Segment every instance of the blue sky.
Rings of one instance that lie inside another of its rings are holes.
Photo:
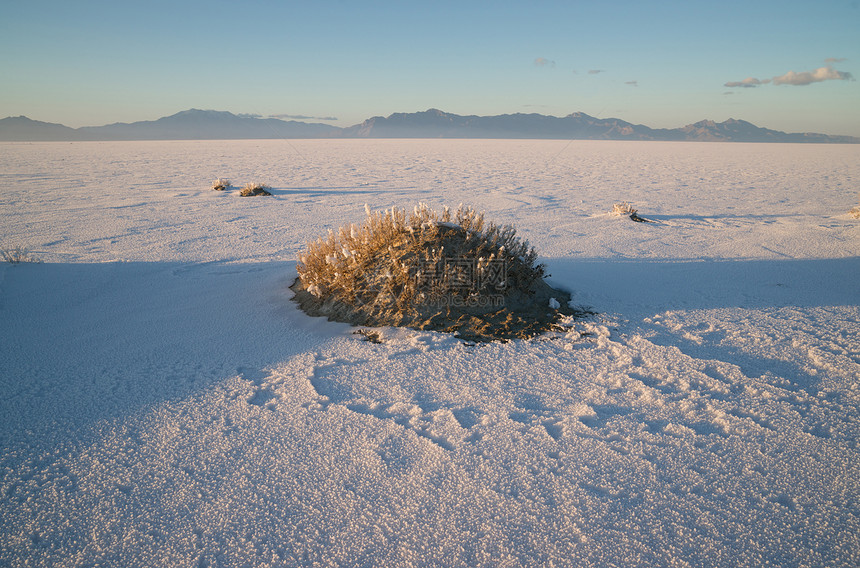
[[[437,108],[459,114],[494,114],[532,112],[561,116],[577,111],[658,127],[677,127],[706,118],[721,121],[731,117],[784,131],[860,135],[860,54],[860,0],[686,1],[448,2],[323,1],[289,2],[97,1],[5,0],[0,8],[0,117],[21,115],[75,127],[154,119],[193,107],[270,116],[305,116],[345,127],[372,116]]]

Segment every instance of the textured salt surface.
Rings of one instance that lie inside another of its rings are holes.
[[[0,564],[12,566],[149,565],[250,566],[551,566],[854,566],[860,553],[858,378],[860,374],[860,225],[845,212],[855,204],[860,165],[856,146],[822,146],[500,141],[248,141],[222,142],[3,144],[0,154],[0,246],[27,244],[44,264],[0,265]],[[469,202],[500,222],[511,222],[544,255],[553,283],[602,314],[551,338],[469,347],[444,334],[382,328],[382,345],[359,340],[348,326],[306,316],[290,300],[296,257],[309,239],[363,217],[363,207],[410,206],[420,200],[438,206]],[[251,200],[208,189],[216,177],[270,184],[274,196]],[[637,223],[607,214],[620,201],[629,201],[652,223]]]

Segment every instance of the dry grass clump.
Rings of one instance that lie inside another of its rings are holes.
[[[528,243],[517,238],[513,227],[486,223],[483,214],[462,205],[453,214],[447,207],[440,213],[420,203],[411,213],[396,208],[374,213],[366,206],[367,217],[364,224],[345,226],[308,246],[297,267],[299,276],[293,287],[298,302],[308,313],[358,325],[380,326],[389,325],[459,332],[462,337],[478,340],[530,336],[549,328],[560,313],[571,313],[567,308],[550,309],[550,298],[558,298],[556,306],[567,306],[570,294],[549,288],[543,281],[545,266],[536,263],[537,253]]]
[[[637,213],[637,209],[633,208],[631,204],[627,202],[623,202],[621,203],[615,203],[611,212],[613,215],[620,216],[629,216]]]
[[[860,206],[856,206],[849,211],[849,214],[855,219],[860,219]]]
[[[212,185],[212,189],[218,191],[223,191],[232,187],[231,181],[229,179],[221,178],[217,178]]]
[[[298,267],[299,276],[309,292],[320,298],[335,293],[351,301],[366,293],[389,295],[396,306],[405,307],[419,300],[433,300],[440,296],[459,295],[465,298],[470,294],[504,289],[508,281],[487,279],[497,260],[514,265],[512,277],[524,286],[543,276],[544,266],[535,264],[536,251],[517,238],[512,227],[499,227],[491,223],[485,227],[483,215],[470,208],[460,207],[453,216],[447,208],[440,214],[421,203],[408,216],[405,210],[392,209],[373,214],[367,207],[367,221],[361,226],[341,227],[338,233],[329,232],[328,238],[310,244]],[[468,264],[448,266],[449,259],[475,260],[475,274],[465,274]],[[477,277],[477,289],[464,280],[472,276]]]
[[[637,211],[629,202],[624,202],[620,203],[614,203],[611,213],[616,216],[627,216],[632,220],[638,222],[653,222],[649,220],[639,216]]]
[[[249,183],[244,186],[239,195],[243,197],[252,196],[268,196],[272,195],[270,191],[271,187],[267,185],[259,183],[253,182],[254,183]]]
[[[10,249],[0,248],[0,257],[5,262],[14,264],[25,263],[41,263],[40,259],[32,254],[25,248],[20,245]]]

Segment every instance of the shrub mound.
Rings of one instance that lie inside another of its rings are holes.
[[[531,337],[555,328],[561,315],[584,315],[590,312],[569,307],[570,294],[554,289],[544,282],[545,266],[536,263],[537,252],[517,237],[513,228],[484,222],[483,214],[462,206],[453,214],[446,208],[441,214],[420,203],[411,214],[395,208],[373,214],[366,205],[367,219],[363,225],[345,227],[310,245],[298,264],[298,277],[291,288],[301,309],[313,316],[326,316],[331,320],[366,326],[396,326],[456,333],[464,340],[483,341]]]
[[[212,185],[212,189],[216,191],[223,191],[232,187],[231,181],[229,179],[221,178],[217,178]]]
[[[255,196],[271,196],[270,187],[264,184],[256,183],[247,183],[244,187],[240,192],[240,197]]]
[[[637,209],[633,208],[631,204],[627,202],[620,203],[615,203],[611,212],[612,215],[619,216],[626,216],[636,222],[653,222],[649,220],[639,216]]]
[[[37,257],[32,254],[25,248],[19,245],[18,245],[13,248],[0,248],[0,259],[5,262],[12,264],[29,263],[41,263],[42,261]]]

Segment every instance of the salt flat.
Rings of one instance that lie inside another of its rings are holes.
[[[0,246],[26,245],[43,264],[0,264],[0,564],[12,566],[854,566],[860,554],[860,222],[847,216],[860,188],[860,146],[805,145],[464,140],[245,141],[0,144]],[[382,329],[383,344],[364,343],[348,326],[308,317],[290,302],[296,259],[308,241],[364,217],[364,206],[410,208],[420,200],[436,207],[470,203],[496,222],[513,224],[539,251],[553,281],[600,314],[550,338],[472,346],[440,333]],[[272,185],[272,197],[244,198],[208,189],[215,177]],[[606,214],[617,201],[630,201],[651,224]]]

